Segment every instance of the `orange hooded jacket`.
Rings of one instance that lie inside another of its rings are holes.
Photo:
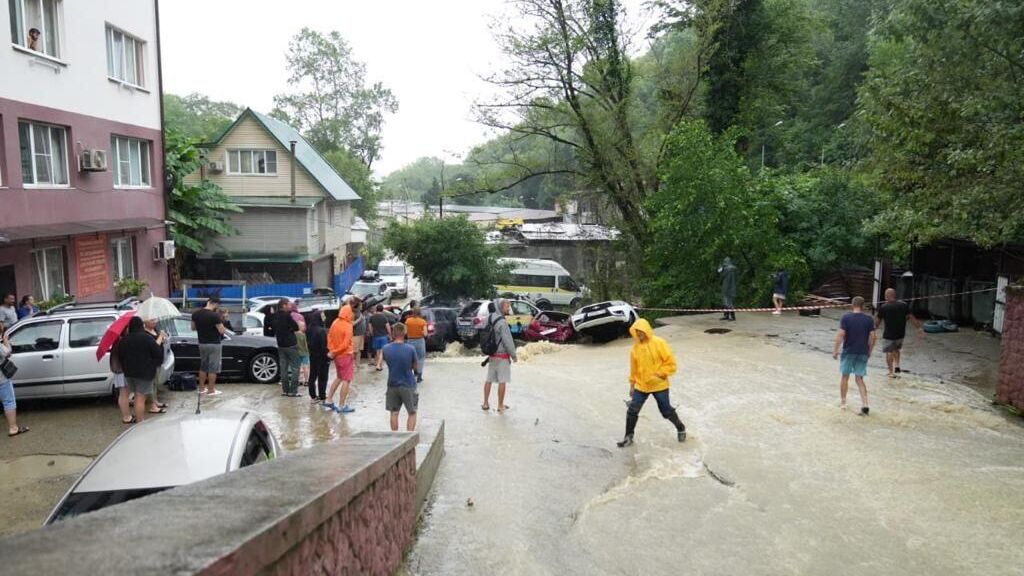
[[[332,324],[328,334],[328,352],[334,357],[354,353],[353,336],[353,322],[354,314],[350,306],[346,304],[341,309],[338,317]]]

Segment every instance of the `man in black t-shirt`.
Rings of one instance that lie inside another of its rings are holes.
[[[279,373],[282,386],[282,395],[290,397],[298,397],[298,385],[300,365],[300,355],[298,349],[298,341],[296,333],[301,329],[291,314],[293,305],[288,299],[280,299],[277,311],[267,319],[265,326],[265,333],[276,338],[279,357]]]
[[[924,334],[921,324],[912,314],[907,303],[896,299],[896,293],[894,289],[890,288],[885,291],[885,302],[878,308],[875,323],[876,328],[884,323],[882,351],[885,352],[889,378],[897,378],[901,372],[900,365],[901,350],[906,331],[907,320],[915,324],[920,335]]]
[[[192,324],[197,333],[200,362],[198,377],[198,388],[201,394],[215,396],[223,393],[215,389],[217,376],[221,370],[222,346],[222,340],[226,329],[218,312],[220,301],[218,297],[212,296],[207,301],[206,305],[192,314]]]

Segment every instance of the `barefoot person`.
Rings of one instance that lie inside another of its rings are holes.
[[[634,434],[640,412],[649,395],[653,395],[661,415],[675,426],[677,433],[677,440],[682,443],[686,438],[685,426],[680,420],[670,401],[669,389],[670,385],[668,378],[676,372],[677,368],[676,360],[667,342],[656,335],[646,319],[638,319],[629,330],[634,340],[630,358],[630,370],[631,400],[627,409],[625,437],[617,446],[626,447],[634,444]]]
[[[902,348],[908,320],[916,326],[919,335],[923,337],[924,333],[921,323],[913,316],[907,303],[896,299],[896,291],[892,288],[888,288],[885,292],[885,302],[878,308],[875,323],[876,329],[884,322],[884,329],[882,337],[882,349],[885,354],[889,378],[898,378],[901,372],[900,361]]]
[[[338,318],[333,322],[328,335],[328,356],[335,362],[336,376],[330,387],[324,406],[340,413],[351,413],[355,410],[347,405],[347,400],[354,375],[355,364],[353,340],[353,328],[352,324],[354,313],[352,307],[347,304],[341,308]],[[341,388],[339,404],[334,404],[333,399],[340,384]]]
[[[868,360],[876,342],[875,323],[871,317],[863,312],[864,299],[858,295],[852,299],[852,311],[845,314],[840,321],[840,327],[834,344],[833,359],[840,359],[840,348],[842,351],[840,363],[841,379],[840,385],[841,401],[840,407],[845,410],[849,378],[853,373],[860,393],[862,403],[861,414],[868,415],[869,411],[868,393],[864,379]]]
[[[393,342],[384,346],[381,352],[388,367],[388,381],[385,402],[386,408],[390,413],[390,426],[392,431],[398,431],[400,411],[403,405],[407,413],[406,431],[414,431],[416,426],[417,418],[418,394],[416,388],[415,370],[417,361],[417,354],[415,348],[405,342],[406,330],[404,324],[396,324],[392,330]]]
[[[490,409],[489,401],[492,383],[498,382],[498,413],[504,412],[509,407],[505,404],[506,386],[511,378],[511,364],[517,361],[515,344],[506,317],[510,313],[511,307],[509,300],[499,298],[494,301],[495,312],[489,315],[486,328],[481,343],[482,350],[488,355],[487,363],[487,374],[484,386],[484,401],[481,408],[486,411]]]

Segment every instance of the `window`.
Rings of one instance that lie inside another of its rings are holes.
[[[149,142],[136,139],[117,136],[113,136],[111,140],[111,147],[114,164],[114,186],[119,187],[151,187],[150,149]]]
[[[49,299],[55,296],[63,296],[66,292],[66,287],[64,269],[64,247],[55,247],[32,251],[33,289],[37,299]]]
[[[535,313],[535,309],[527,303],[519,301],[512,301],[511,304],[512,313],[515,315],[527,315],[531,316]]]
[[[263,323],[256,317],[251,316],[247,314],[243,316],[243,329],[258,329],[263,327]]]
[[[146,86],[144,70],[146,43],[108,25],[106,29],[106,50],[108,77],[136,86],[141,87]]]
[[[133,240],[130,236],[125,238],[116,238],[111,241],[114,278],[115,282],[124,278],[135,278]]]
[[[60,19],[58,13],[60,5],[60,0],[9,0],[10,23],[11,29],[11,41],[15,45],[56,58],[60,58],[59,45],[59,31]]]
[[[69,348],[75,348],[93,347],[98,346],[103,336],[115,319],[111,317],[99,317],[95,318],[73,319],[69,321]]]
[[[18,123],[23,183],[31,185],[55,185],[66,186],[68,182],[66,135],[65,128],[23,121]]]
[[[63,320],[31,324],[17,330],[10,338],[13,354],[48,351],[56,350],[59,346],[61,332],[63,325]]]
[[[167,331],[175,336],[187,338],[197,338],[197,331],[192,327],[190,318],[177,317],[170,320],[172,321],[172,329]]]
[[[257,175],[276,175],[277,171],[276,155],[276,151],[272,150],[227,150],[228,174]]]
[[[555,287],[556,276],[552,276],[525,274],[513,274],[511,285],[519,287],[546,288],[550,289]]]
[[[559,276],[558,279],[558,286],[560,289],[575,292],[579,291],[579,288],[577,284],[571,277],[567,276]]]

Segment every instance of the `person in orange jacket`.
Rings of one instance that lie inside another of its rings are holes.
[[[646,319],[638,319],[629,330],[635,341],[631,353],[630,390],[631,398],[627,410],[625,438],[616,445],[624,448],[634,443],[634,434],[640,411],[649,395],[654,396],[662,416],[675,426],[679,443],[685,441],[686,435],[685,427],[670,402],[669,391],[670,384],[668,378],[676,372],[677,368],[676,360],[667,342],[656,335]]]
[[[347,304],[341,308],[337,318],[332,324],[328,334],[328,357],[334,360],[336,371],[336,377],[332,383],[324,405],[327,408],[340,413],[351,413],[355,410],[347,405],[347,399],[354,374],[355,362],[353,336],[353,323],[354,313],[352,307]],[[339,404],[333,404],[334,393],[341,384],[341,391]]]

